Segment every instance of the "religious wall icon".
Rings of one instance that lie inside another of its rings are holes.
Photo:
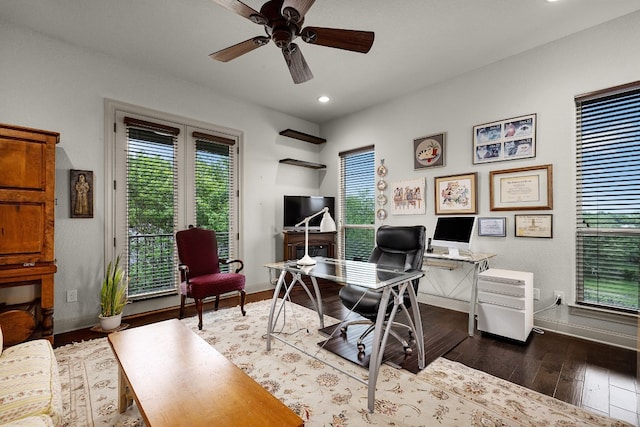
[[[84,170],[70,170],[70,218],[93,218],[93,201],[94,195],[93,172]]]

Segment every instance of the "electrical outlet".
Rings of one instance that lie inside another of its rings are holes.
[[[554,290],[554,300],[560,299],[561,303],[562,304],[566,304],[564,293],[563,291]]]
[[[78,297],[77,293],[77,289],[73,289],[75,290],[68,290],[67,293],[67,302],[76,302]]]
[[[536,300],[540,300],[540,289],[538,288],[534,288],[533,291],[533,299]]]

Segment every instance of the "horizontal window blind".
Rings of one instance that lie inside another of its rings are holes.
[[[177,172],[176,155],[178,130],[164,126],[137,120],[125,120],[127,131],[127,162],[126,166],[127,180],[127,250],[129,283],[129,296],[133,298],[176,292],[174,276],[176,261],[174,253],[174,232],[177,208]]]
[[[236,216],[232,214],[236,209],[237,198],[235,188],[234,166],[236,161],[235,141],[213,135],[209,135],[194,131],[193,136],[196,140],[195,161],[195,200],[196,222],[199,227],[215,230],[218,246],[218,255],[221,260],[229,259],[236,252],[235,243],[237,239],[230,235],[236,228]],[[221,269],[227,271],[227,266],[221,265]]]
[[[340,258],[350,260],[354,259],[367,260],[375,245],[375,153],[373,145],[361,149],[340,153],[340,216],[342,223],[341,231]]]
[[[576,98],[577,136],[577,162],[576,173],[577,193],[576,276],[577,282],[576,303],[612,309],[637,312],[640,305],[640,84],[632,84]]]

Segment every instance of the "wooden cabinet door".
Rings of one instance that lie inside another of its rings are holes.
[[[59,137],[57,133],[23,128],[5,125],[0,125],[0,198],[0,265],[19,264],[54,261],[54,232],[55,146]]]

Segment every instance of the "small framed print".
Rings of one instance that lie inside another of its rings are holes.
[[[506,217],[478,217],[478,236],[506,237]]]
[[[515,237],[521,237],[548,238],[552,238],[552,214],[537,214],[535,215],[515,215]]]
[[[438,177],[435,178],[434,192],[435,196],[435,215],[458,214],[477,214],[477,206],[476,202],[477,198],[477,173],[469,173],[469,174]]]
[[[536,113],[527,115],[474,126],[473,131],[473,163],[476,164],[519,159],[526,158],[531,158],[536,156]]]
[[[425,178],[419,178],[413,180],[397,182],[392,183],[391,187],[393,192],[391,210],[391,214],[398,215],[423,214],[426,212],[426,202],[424,198],[425,190]]]
[[[442,132],[434,135],[417,138],[413,140],[414,162],[414,170],[424,169],[433,167],[444,166],[445,150],[445,141],[446,133]]]
[[[93,172],[85,170],[70,170],[70,204],[71,218],[93,218],[93,195],[94,191]]]

